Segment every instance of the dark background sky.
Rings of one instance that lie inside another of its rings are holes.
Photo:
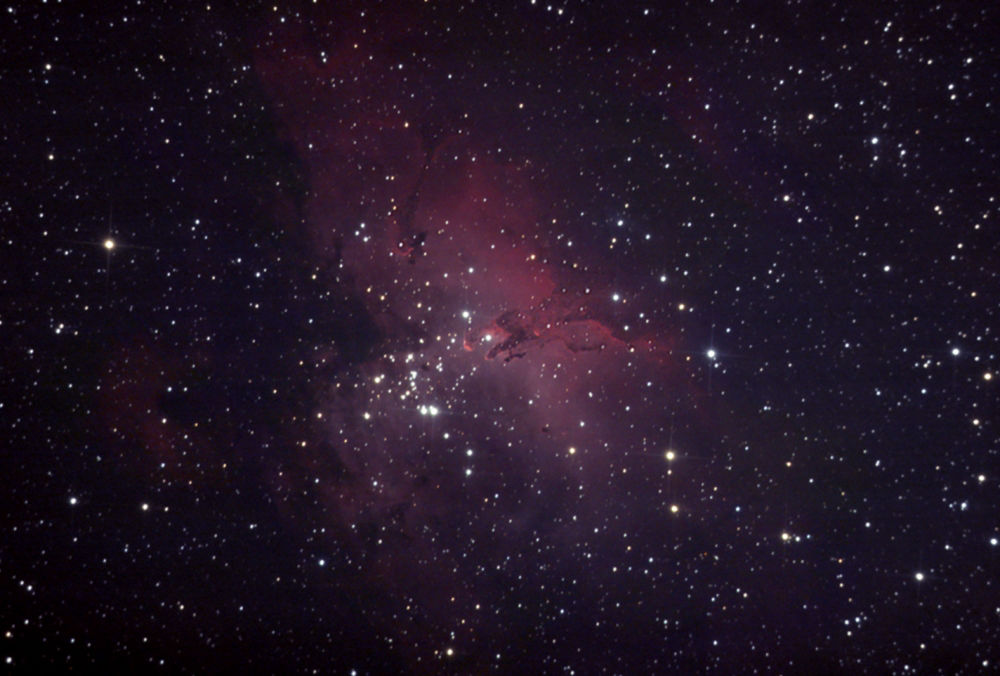
[[[513,3],[467,2],[203,5],[11,3],[0,14],[0,219],[1,437],[0,656],[12,670],[253,671],[269,673],[981,673],[1000,661],[1000,441],[998,437],[998,15],[989,3]]]

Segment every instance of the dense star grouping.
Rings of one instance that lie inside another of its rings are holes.
[[[240,670],[286,673],[919,673],[991,671],[1000,659],[996,295],[997,291],[995,10],[970,3],[744,7],[739,3],[547,4],[516,2],[273,4],[242,9],[14,4],[5,9],[4,144],[3,391],[5,537],[0,548],[2,658],[15,669]]]

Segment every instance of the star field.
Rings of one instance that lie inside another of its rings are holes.
[[[751,7],[741,3],[430,2],[250,4],[239,10],[213,6],[14,4],[3,7],[3,255],[0,498],[0,657],[12,671],[222,672],[384,674],[991,673],[1000,660],[1000,438],[997,433],[998,143],[995,10],[986,3],[845,3]]]

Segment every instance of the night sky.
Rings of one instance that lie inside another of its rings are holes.
[[[0,337],[0,525],[0,659],[12,670],[384,674],[990,673],[1000,664],[1000,180],[1000,12],[991,3],[505,2],[428,2],[227,4],[17,2],[0,7]]]

